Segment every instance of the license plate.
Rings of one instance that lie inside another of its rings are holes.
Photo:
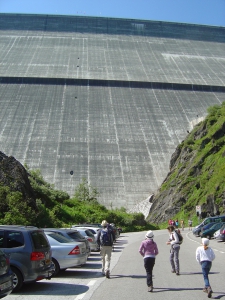
[[[13,282],[10,281],[6,282],[2,284],[0,284],[0,290],[4,290],[8,288],[13,284],[11,283]]]

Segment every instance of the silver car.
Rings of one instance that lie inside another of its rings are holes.
[[[99,250],[99,246],[98,245],[95,237],[93,233],[88,229],[82,228],[84,229],[80,228],[77,228],[77,229],[82,236],[86,238],[90,246],[91,251],[97,251]]]
[[[43,228],[44,232],[51,231],[51,232],[55,232],[69,239],[73,242],[73,241],[77,242],[81,242],[85,244],[83,245],[86,249],[86,254],[88,259],[89,256],[91,251],[89,243],[86,238],[82,235],[80,233],[77,229],[59,228]]]
[[[68,268],[79,266],[85,264],[87,260],[86,252],[86,248],[83,243],[77,242],[71,242],[71,239],[69,239],[55,232],[48,231],[44,231],[50,244],[52,252],[52,261],[55,267],[55,271],[53,275],[54,277],[58,274],[60,270],[64,270]]]

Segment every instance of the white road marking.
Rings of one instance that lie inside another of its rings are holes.
[[[194,240],[189,236],[190,232],[190,231],[186,233],[186,237],[190,240],[201,245],[201,242],[200,242]],[[218,252],[222,254],[224,254],[225,252],[219,250],[215,248],[212,248],[213,250]]]
[[[79,295],[78,294],[74,300],[79,300],[83,299],[86,293],[86,292]],[[87,285],[88,287],[89,285],[89,287],[94,285],[96,281],[97,280],[91,280]]]

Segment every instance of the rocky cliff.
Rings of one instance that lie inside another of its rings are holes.
[[[205,120],[196,125],[192,131],[187,137],[176,149],[171,158],[170,165],[170,171],[164,181],[160,188],[156,193],[152,201],[151,209],[147,221],[159,224],[182,213],[188,216],[193,216],[196,212],[196,206],[200,205],[203,213],[217,214],[217,212],[224,213],[225,187],[225,102],[220,106],[216,106],[209,108],[208,115]]]
[[[21,163],[17,161],[14,157],[10,156],[9,157],[0,151],[0,184],[4,186],[8,186],[9,187],[11,191],[17,191],[21,193],[22,193],[24,201],[26,201],[32,208],[36,209],[36,198],[33,190],[30,184],[27,171],[26,170]]]

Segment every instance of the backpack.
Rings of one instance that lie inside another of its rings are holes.
[[[179,244],[182,244],[183,240],[183,236],[181,235],[180,230],[175,230],[175,231],[177,235],[179,240]]]
[[[100,245],[103,246],[112,246],[113,243],[111,230],[109,229],[105,230],[101,230],[100,239]]]

